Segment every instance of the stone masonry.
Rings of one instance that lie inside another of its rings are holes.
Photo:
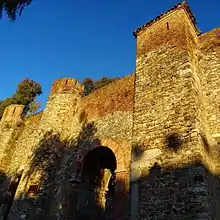
[[[66,78],[58,79],[53,84],[45,111],[33,116],[23,116],[23,105],[12,105],[6,108],[0,124],[0,220],[37,219],[77,219],[148,220],[197,220],[220,219],[220,108],[220,27],[206,33],[201,33],[196,26],[195,18],[185,0],[136,30],[134,34],[137,42],[136,61],[136,72],[109,84],[84,97],[82,85],[76,79]]]

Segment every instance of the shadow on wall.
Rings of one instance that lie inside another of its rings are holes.
[[[11,207],[12,206],[16,191],[20,181],[22,174],[23,173],[19,173],[13,176],[14,177],[8,177],[2,170],[0,173],[0,214],[1,220],[6,220],[10,211]]]
[[[183,141],[180,135],[176,132],[173,132],[169,134],[165,137],[164,143],[166,147],[167,145],[167,150],[171,152],[176,152],[176,153],[181,149],[183,145]],[[145,151],[145,147],[140,145],[134,145],[132,151],[132,159],[135,161],[140,161],[143,156]]]
[[[97,184],[93,185],[82,175],[83,167],[82,159],[92,148],[92,146],[100,146],[100,141],[95,137],[96,129],[94,123],[89,123],[85,122],[77,139],[65,141],[58,136],[51,133],[46,133],[33,155],[28,173],[24,171],[21,182],[26,178],[26,190],[21,194],[19,198],[13,201],[14,196],[21,174],[12,179],[8,177],[3,173],[0,174],[1,193],[0,198],[1,203],[0,212],[3,220],[10,220],[27,219],[34,220],[40,219],[44,220],[66,219],[87,220],[91,219],[104,220],[123,220],[128,219],[129,211],[128,206],[129,198],[120,186],[124,185],[123,178],[115,188],[114,176],[114,172],[109,165],[102,163],[91,162],[91,166],[96,166],[93,171],[102,171],[107,168],[111,170],[112,176],[108,182],[108,193],[101,191]],[[142,170],[141,177],[131,184],[137,186],[138,191],[134,191],[131,187],[131,210],[136,210],[137,219],[161,220],[168,219],[172,220],[214,219],[220,219],[218,211],[220,202],[219,177],[212,175],[201,163],[197,158],[194,163],[180,168],[177,163],[165,169],[156,164],[149,170]],[[166,139],[167,145],[171,143],[171,150],[168,145],[168,150],[177,153],[182,142],[174,134],[170,137]],[[145,150],[139,146],[135,146],[133,150],[133,157],[135,161],[140,160]],[[100,176],[101,172],[94,172],[94,179]],[[102,206],[104,201],[105,207]]]
[[[172,220],[185,220],[208,219],[220,219],[220,192],[219,188],[220,182],[219,176],[214,175],[208,171],[208,170],[196,156],[192,163],[183,165],[177,164],[171,164],[165,168],[161,167],[157,162],[150,170],[147,168],[142,168],[139,174],[140,177],[135,179],[131,184],[131,210],[135,212],[132,216],[136,219],[161,220],[167,219]],[[165,140],[168,152],[170,152],[178,154],[178,150],[180,150],[182,146],[181,138],[175,133],[167,136]],[[133,160],[137,161],[143,157],[144,152],[143,147],[137,145],[133,150]],[[207,145],[203,146],[207,149]],[[180,162],[184,164],[184,160]]]
[[[4,216],[7,216],[10,209],[10,205],[13,200],[13,197],[11,202],[11,195],[9,191],[8,191],[11,180],[5,173],[1,171],[0,174],[0,215],[3,220],[5,219]]]
[[[55,135],[51,132],[46,133],[40,142],[38,147],[33,154],[30,164],[30,170],[24,171],[21,180],[21,185],[25,183],[24,192],[18,193],[18,198],[13,201],[14,196],[11,197],[13,202],[12,206],[7,202],[10,212],[5,213],[5,219],[9,220],[28,219],[43,219],[47,220],[58,219],[76,219],[80,220],[99,219],[124,219],[123,215],[128,213],[129,210],[123,211],[129,200],[125,201],[123,194],[123,190],[118,189],[114,190],[114,170],[117,167],[111,167],[110,163],[106,162],[109,158],[107,157],[99,163],[90,160],[92,166],[97,166],[94,175],[94,179],[98,177],[103,176],[102,172],[106,169],[111,170],[111,175],[107,177],[108,192],[102,191],[97,182],[95,186],[86,180],[86,177],[82,175],[83,167],[83,158],[90,151],[93,146],[101,147],[99,139],[95,138],[96,128],[94,124],[85,122],[79,135],[76,139],[66,141],[61,139],[59,135]],[[4,182],[10,185],[12,181],[3,176]],[[118,206],[121,201],[123,205]],[[118,190],[118,193],[113,194]],[[122,183],[117,185],[124,185]]]

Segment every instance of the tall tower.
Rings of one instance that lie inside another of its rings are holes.
[[[193,205],[186,201],[184,195],[187,195],[194,203],[202,193],[194,190],[194,194],[186,189],[184,193],[179,187],[181,184],[195,188],[204,184],[203,172],[204,170],[203,166],[194,165],[202,160],[202,153],[204,150],[202,139],[202,131],[204,131],[202,94],[201,90],[200,81],[197,74],[197,57],[196,53],[198,37],[198,31],[195,24],[195,19],[189,7],[184,1],[158,17],[139,28],[134,32],[137,42],[135,92],[133,139],[133,154],[131,168],[131,190],[132,194],[131,205],[131,219],[177,219],[175,212],[179,214],[176,210],[172,211],[173,206],[185,211],[181,219],[191,215],[190,207]],[[187,208],[178,203],[171,195],[176,190],[179,198],[187,204]],[[202,177],[197,181],[193,181],[198,175]],[[170,213],[163,214],[163,210],[169,210]],[[205,216],[209,212],[204,208]],[[200,206],[195,206],[195,209],[199,210]],[[184,169],[186,165],[191,167]],[[181,168],[181,175],[178,173]]]
[[[135,89],[134,126],[134,145],[141,149],[142,152],[151,149],[163,149],[167,148],[167,141],[169,141],[169,137],[173,137],[179,140],[184,140],[185,146],[189,153],[186,158],[194,157],[197,151],[199,139],[199,131],[202,127],[201,120],[201,111],[200,86],[195,67],[196,59],[195,51],[198,31],[195,25],[195,19],[186,3],[183,2],[136,30],[134,34],[137,40],[136,70]]]

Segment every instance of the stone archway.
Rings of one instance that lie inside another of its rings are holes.
[[[127,143],[119,142],[116,141],[111,139],[103,139],[99,141],[102,146],[108,146],[108,148],[110,148],[114,154],[116,158],[117,167],[116,168],[116,173],[125,171],[126,169],[126,167],[125,154],[128,153],[122,150],[123,148],[126,149],[127,145]]]
[[[82,178],[86,181],[88,181],[92,184],[101,184],[100,182],[96,182],[99,180],[94,179],[94,175],[99,175],[96,177],[101,178],[102,173],[96,173],[102,171],[105,169],[111,170],[110,171],[110,173],[114,173],[117,167],[117,164],[115,155],[110,148],[102,146],[95,148],[88,152],[85,156],[83,161],[82,174]],[[89,180],[86,180],[86,177],[89,177]]]
[[[77,167],[81,170],[82,169],[83,161],[86,155],[92,150],[101,146],[107,146],[114,154],[116,158],[116,163],[117,165],[116,172],[122,172],[126,170],[127,170],[127,166],[126,162],[125,155],[129,157],[128,158],[130,157],[130,153],[129,149],[130,149],[127,142],[118,142],[114,140],[110,139],[100,139],[102,140],[93,141],[89,148],[85,147],[84,149],[81,149],[76,153],[75,157],[75,161],[78,165],[81,164]],[[128,153],[123,150],[121,149],[128,149]]]
[[[82,183],[80,184],[81,192],[78,199],[77,208],[80,217],[90,219],[92,216],[92,219],[104,219],[106,206],[106,196],[113,192],[115,171],[116,171],[117,165],[116,158],[114,154],[110,148],[102,146],[95,148],[87,153],[84,158],[83,163],[81,174]]]
[[[77,202],[77,210],[80,209],[80,204],[84,203],[88,208],[88,206],[93,207],[86,198],[89,194],[94,202],[94,187],[85,186],[85,167],[92,167],[86,165],[85,161],[91,161],[87,158],[93,154],[92,152],[97,152],[101,149],[108,149],[109,155],[111,159],[115,163],[109,163],[102,167],[104,169],[103,172],[98,174],[102,177],[104,181],[98,184],[104,184],[105,187],[101,187],[102,191],[96,190],[96,192],[100,191],[99,192],[101,204],[103,204],[101,209],[105,209],[105,215],[107,215],[109,219],[122,219],[126,216],[128,212],[129,200],[129,190],[130,168],[130,146],[128,142],[122,141],[117,141],[110,139],[102,139],[97,141],[93,141],[89,148],[85,148],[80,150],[76,155],[76,159],[75,161],[78,166],[78,179],[80,183],[77,186],[77,195],[80,195],[81,201]],[[85,214],[85,206],[82,213]],[[85,219],[89,220],[89,214]],[[87,182],[89,182],[90,177],[88,177]],[[103,196],[107,193],[106,197]],[[83,200],[88,202],[83,202]],[[114,196],[110,195],[114,194]]]

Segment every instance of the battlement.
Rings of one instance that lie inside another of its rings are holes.
[[[24,109],[24,105],[12,104],[13,105],[8,106],[5,110],[1,120],[3,123],[3,121],[6,122],[12,122],[10,121],[16,122],[20,121],[22,118],[23,111]]]
[[[82,94],[83,92],[83,86],[76,80],[72,78],[60,78],[62,79],[55,80],[52,86],[51,92],[50,95],[52,95],[58,93],[76,93]]]
[[[158,22],[163,20],[168,17],[172,14],[181,10],[185,12],[185,14],[188,18],[191,24],[195,30],[198,35],[200,32],[196,25],[196,19],[193,14],[191,10],[186,1],[184,1],[180,3],[172,7],[172,8],[156,17],[156,18],[149,21],[145,24],[138,28],[133,32],[133,35],[136,37],[142,32],[146,30],[148,28],[152,26]]]
[[[142,56],[151,51],[159,50],[165,48],[163,47],[169,48],[168,47],[180,52],[187,51],[189,48],[189,41],[193,42],[197,41],[197,37],[200,32],[197,27],[195,18],[192,13],[190,8],[185,1],[180,3],[161,15],[150,21],[133,32],[133,34],[137,40],[137,60]]]

